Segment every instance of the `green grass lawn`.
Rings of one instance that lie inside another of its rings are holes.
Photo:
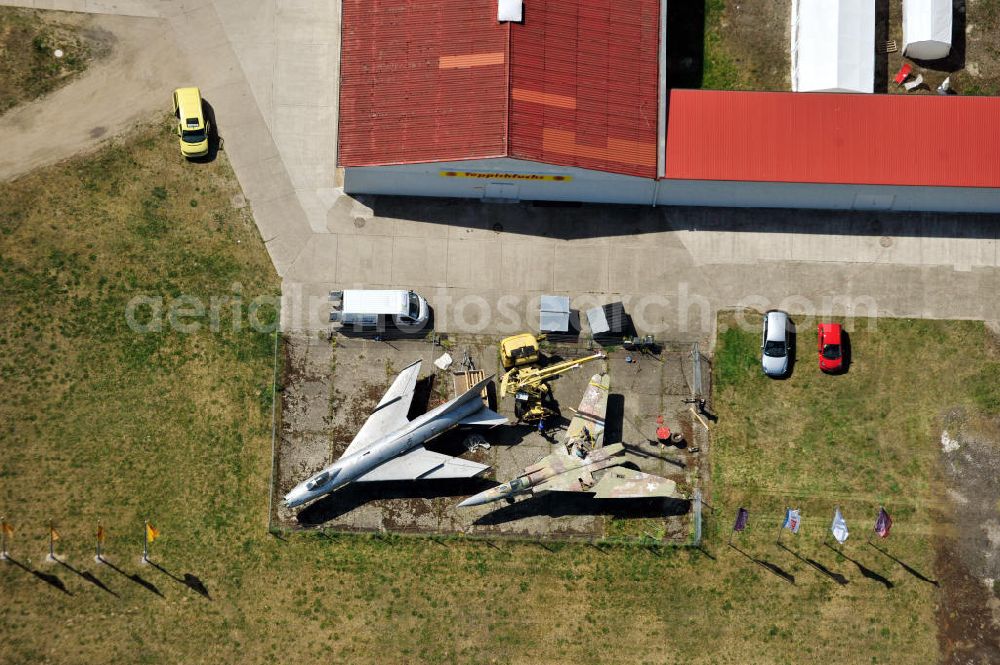
[[[85,38],[80,33],[75,17],[67,20],[67,15],[18,8],[0,7],[0,114],[18,104],[44,95],[63,85],[85,69],[91,60],[104,54],[108,46]],[[61,57],[54,56],[57,50],[63,51]]]
[[[273,336],[245,329],[234,333],[226,316],[219,332],[142,334],[125,325],[125,306],[135,295],[199,296],[274,294],[278,283],[247,210],[232,205],[239,188],[223,156],[210,165],[184,163],[165,119],[97,153],[0,185],[0,312],[6,325],[0,336],[1,510],[17,528],[12,553],[28,569],[58,577],[70,596],[14,564],[0,566],[0,663],[74,663],[285,662],[302,657],[349,663],[925,663],[935,660],[934,589],[863,546],[864,531],[881,501],[898,521],[888,546],[912,567],[932,572],[933,466],[941,414],[948,409],[996,406],[996,351],[981,324],[880,321],[878,330],[854,334],[854,366],[845,377],[822,377],[810,359],[808,329],[800,335],[801,363],[789,382],[765,381],[757,368],[757,331],[721,333],[716,361],[714,479],[705,550],[519,544],[297,534],[278,538],[267,534]],[[843,588],[773,544],[777,519],[786,502],[804,509],[806,529],[790,546],[850,579]],[[819,547],[834,503],[842,505],[855,535],[844,552],[895,583],[891,590],[861,576],[853,564]],[[794,586],[724,545],[731,514],[740,503],[750,508],[752,527],[739,541],[743,550],[796,576]],[[58,548],[77,572],[95,575],[115,596],[69,569],[43,562],[50,518],[63,534]],[[144,516],[162,530],[152,555],[164,570],[137,565]],[[92,562],[93,529],[100,518],[110,532],[105,551],[125,575]],[[204,598],[182,583],[186,574],[198,577],[212,599]],[[156,586],[159,596],[130,575]]]
[[[865,622],[856,615],[881,606],[878,619],[867,619],[891,637],[901,630],[907,636],[906,655],[934,661],[936,587],[918,580],[865,544],[879,506],[884,505],[896,522],[889,540],[879,544],[903,562],[933,580],[936,536],[948,533],[951,521],[939,470],[942,430],[948,422],[997,413],[1000,402],[1000,345],[982,323],[881,319],[851,332],[852,362],[846,375],[825,375],[817,369],[815,319],[796,319],[798,361],[790,378],[780,382],[763,376],[759,366],[760,316],[749,317],[750,329],[741,329],[732,317],[722,316],[715,365],[715,395],[720,421],[714,437],[713,479],[715,499],[730,509],[741,504],[751,511],[751,529],[740,540],[752,552],[772,560],[803,562],[774,547],[784,507],[801,508],[804,523],[800,535],[782,539],[802,555],[849,575],[851,583],[813,608],[840,616],[864,635]],[[841,507],[853,535],[842,551],[850,558],[889,577],[897,586],[887,592],[863,583],[858,566],[824,546],[835,506]],[[881,661],[903,659],[878,639],[855,644]],[[806,579],[817,575],[806,567],[800,567]]]
[[[732,0],[705,0],[703,66],[701,87],[707,89],[737,90],[786,91],[791,90],[790,32],[791,0],[772,0],[768,2],[739,2]],[[887,91],[893,94],[931,94],[946,77],[950,77],[952,89],[961,95],[1000,96],[1000,0],[978,0],[958,5],[954,17],[956,34],[951,55],[938,63],[916,63],[903,57],[902,2],[893,2],[879,7],[879,21],[884,21],[888,29],[888,39],[896,42],[899,50],[877,58],[887,58],[887,78],[892,79],[905,61],[918,66],[914,73],[924,74],[926,88],[920,92],[907,92],[889,81]],[[885,82],[874,89],[886,91]]]
[[[780,91],[789,90],[790,64],[788,31],[791,9],[790,0],[772,0],[768,2],[735,2],[731,0],[705,0],[704,51],[701,87],[705,89],[732,90],[759,90]]]

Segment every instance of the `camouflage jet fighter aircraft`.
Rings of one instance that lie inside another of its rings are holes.
[[[625,467],[626,458],[624,445],[620,443],[604,447],[603,442],[610,379],[606,373],[593,376],[581,402],[567,430],[566,444],[526,469],[515,479],[475,495],[461,502],[460,507],[475,506],[502,499],[513,502],[515,496],[529,492],[535,495],[556,491],[593,493],[599,499],[663,497],[681,498],[674,481]]]

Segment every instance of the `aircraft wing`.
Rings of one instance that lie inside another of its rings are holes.
[[[400,372],[373,412],[358,432],[343,454],[345,456],[362,450],[380,438],[400,428],[408,422],[407,417],[412,400],[416,381],[421,368],[421,361],[418,360]]]
[[[594,483],[594,479],[590,471],[583,467],[582,468],[570,470],[549,479],[535,486],[532,490],[535,493],[539,493],[559,491],[566,492],[587,492]]]
[[[608,498],[612,499],[661,497],[670,498],[685,498],[677,492],[676,482],[661,477],[620,466],[616,466],[609,469],[597,483],[587,491],[595,492],[595,498],[603,499]]]
[[[548,456],[539,462],[525,470],[525,473],[536,473],[543,470],[554,474],[533,488],[533,492],[540,493],[555,491],[574,492],[592,492],[596,483],[593,473],[617,465],[622,461],[615,455],[622,449],[621,443],[614,446],[598,451],[583,459],[574,454],[569,454],[558,452]]]
[[[579,406],[566,430],[566,445],[571,445],[575,442],[580,442],[588,450],[600,448],[603,443],[610,382],[608,374],[594,374],[591,379]]]
[[[490,466],[463,459],[428,451],[422,446],[418,446],[407,453],[388,461],[364,475],[357,478],[355,482],[378,481],[391,481],[429,479],[471,478],[490,468]]]

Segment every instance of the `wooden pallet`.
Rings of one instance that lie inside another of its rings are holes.
[[[453,383],[456,397],[463,394],[467,391],[486,378],[485,370],[466,370],[453,373]],[[487,408],[489,405],[488,392],[485,387],[481,392],[482,399]]]

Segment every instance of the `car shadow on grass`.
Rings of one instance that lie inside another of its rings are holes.
[[[836,375],[840,375],[848,373],[852,360],[852,351],[850,334],[845,330],[841,329],[841,343],[842,363],[840,369],[829,373]]]
[[[838,376],[848,373],[851,363],[851,342],[849,333],[845,330],[841,329],[841,365],[838,369],[828,370],[821,369],[822,373],[832,376]],[[822,353],[819,349],[817,353]]]

